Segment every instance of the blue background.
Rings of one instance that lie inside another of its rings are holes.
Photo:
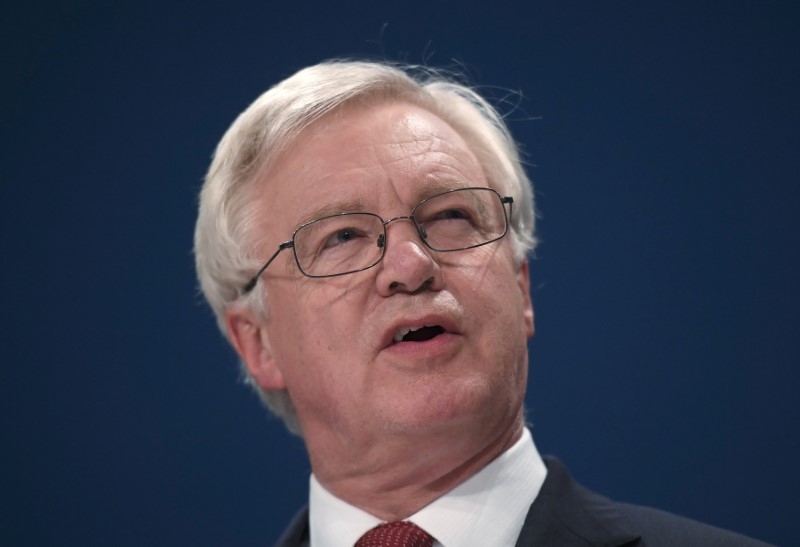
[[[234,117],[267,87],[306,65],[334,56],[366,56],[465,68],[476,85],[505,104],[512,129],[525,148],[538,199],[542,244],[531,270],[538,333],[532,343],[528,406],[538,447],[561,457],[581,482],[613,498],[662,508],[785,545],[795,544],[794,513],[798,488],[799,242],[800,10],[796,2],[539,2],[475,4],[439,1],[368,4],[233,2],[34,2],[6,7],[2,24],[2,172],[0,182],[3,305],[0,380],[0,545],[269,545],[305,498],[309,468],[303,449],[239,382],[236,361],[196,292],[191,251],[197,193],[214,146]]]

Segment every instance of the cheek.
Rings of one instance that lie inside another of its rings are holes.
[[[462,277],[461,281],[464,285],[462,300],[468,304],[471,299],[475,304],[469,312],[473,317],[479,318],[480,326],[484,333],[481,339],[479,350],[484,353],[492,353],[492,362],[509,363],[509,374],[517,374],[526,369],[528,326],[525,315],[526,302],[519,283],[518,275],[508,252],[508,256],[502,251],[480,256],[474,261],[463,264],[457,271]]]
[[[357,297],[358,291],[353,290],[352,282],[344,283],[336,278],[326,279],[310,279],[306,282],[295,283],[293,289],[276,296],[269,320],[274,323],[273,346],[277,347],[276,356],[293,368],[299,369],[297,374],[326,374],[326,371],[352,356],[356,335],[361,331],[358,321],[363,316],[364,304]]]
[[[476,249],[467,256],[453,264],[452,282],[460,285],[468,293],[461,296],[467,301],[475,299],[484,312],[504,323],[521,318],[525,303],[520,287],[510,251],[506,246],[494,247],[487,245]]]
[[[301,329],[305,328],[309,343],[328,351],[336,351],[352,346],[353,341],[361,329],[360,324],[366,311],[363,282],[355,275],[319,280],[310,288],[297,297],[301,307],[298,314]]]

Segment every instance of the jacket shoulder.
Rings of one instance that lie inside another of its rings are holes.
[[[768,544],[743,535],[660,510],[647,507],[621,503],[616,503],[619,509],[630,523],[643,537],[647,546],[677,545],[715,547],[768,547]]]
[[[552,545],[583,547],[593,546],[670,547],[675,545],[705,547],[764,547],[768,544],[731,532],[663,511],[635,505],[616,502],[595,493],[578,484],[558,460],[551,457],[544,458],[548,473],[542,488],[528,513],[517,546]]]

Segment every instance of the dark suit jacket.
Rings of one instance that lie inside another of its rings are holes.
[[[546,456],[547,477],[528,513],[516,545],[522,547],[556,546],[561,547],[674,547],[678,546],[717,547],[762,547],[768,545],[747,537],[654,509],[615,502],[594,493],[577,484],[558,460]],[[309,545],[308,509],[304,508],[296,517],[275,547],[303,547]]]

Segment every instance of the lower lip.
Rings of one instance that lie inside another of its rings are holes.
[[[455,352],[458,346],[460,335],[452,333],[446,332],[436,336],[430,340],[418,342],[399,342],[391,345],[384,349],[385,352],[394,357],[401,357],[407,359],[420,359],[443,358]]]

